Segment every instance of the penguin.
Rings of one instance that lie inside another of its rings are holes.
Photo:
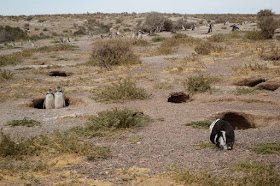
[[[227,149],[228,150],[232,150],[233,148],[235,137],[234,130],[230,123],[220,119],[216,119],[210,126],[210,141],[218,147],[223,150]]]
[[[51,109],[55,108],[54,101],[54,95],[51,89],[49,89],[45,97],[45,99],[43,105],[43,109]]]
[[[58,86],[55,92],[55,102],[54,100],[55,109],[57,109],[65,107],[65,101],[62,91],[61,87]]]

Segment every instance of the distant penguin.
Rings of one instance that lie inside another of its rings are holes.
[[[234,141],[235,139],[234,130],[230,123],[220,119],[216,119],[210,126],[210,141],[218,147],[224,150],[226,149],[228,150],[232,150],[233,148]]]
[[[45,97],[45,99],[43,105],[43,109],[51,109],[55,108],[54,101],[54,95],[51,89],[49,89]]]
[[[55,99],[54,103],[55,105],[55,109],[57,109],[65,107],[65,101],[62,91],[61,87],[58,86],[55,93]]]

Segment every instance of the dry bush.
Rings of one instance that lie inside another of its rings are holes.
[[[144,22],[141,26],[141,29],[146,32],[151,32],[156,30],[157,29],[163,28],[165,20],[164,16],[163,15],[163,14],[155,12],[153,12],[149,13],[146,17]]]
[[[268,48],[266,51],[264,47],[261,48],[259,52],[259,55],[262,59],[267,60],[275,61],[280,60],[280,53],[279,48],[275,45],[272,44],[269,48],[268,46]]]
[[[214,35],[210,36],[212,37],[207,38],[208,41],[215,42],[225,42],[226,40],[226,36],[223,34],[218,34]]]
[[[29,38],[28,37],[26,33],[18,27],[14,28],[9,26],[5,26],[5,27],[0,26],[0,42],[15,41],[15,40],[24,39],[24,40]]]
[[[115,39],[105,40],[97,40],[94,46],[92,54],[93,59],[96,61],[96,64],[103,63],[108,66],[115,65],[124,65],[139,64],[140,62],[139,58],[134,54],[131,48],[132,48],[132,44],[129,40],[121,38],[113,38]]]
[[[265,39],[264,34],[263,36],[262,32],[258,31],[248,31],[245,33],[245,37],[246,39],[255,40],[261,40]]]
[[[222,52],[225,48],[221,46],[217,45],[214,45],[209,42],[202,42],[198,44],[194,49],[197,54],[205,55],[209,55],[212,52]]]
[[[257,14],[257,24],[259,28],[260,28],[263,35],[266,39],[269,39],[273,37],[275,31],[278,27],[279,26],[279,22],[275,17],[275,13],[268,9],[263,9],[265,10],[260,10]]]

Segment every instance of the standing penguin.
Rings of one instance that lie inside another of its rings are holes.
[[[220,119],[216,119],[210,126],[210,141],[214,144],[215,144],[220,148],[224,150],[226,149],[228,150],[232,150],[234,142],[235,137],[234,132],[234,130],[230,123]]]
[[[55,102],[54,100],[55,109],[57,109],[65,107],[65,101],[62,91],[61,87],[58,86],[55,93]]]
[[[45,97],[45,99],[43,105],[43,109],[51,109],[55,108],[54,101],[54,95],[51,89],[49,89]]]

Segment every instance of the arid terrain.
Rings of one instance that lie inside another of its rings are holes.
[[[1,62],[0,93],[0,147],[19,150],[26,140],[55,135],[44,142],[35,140],[28,148],[36,149],[39,153],[22,154],[18,156],[10,152],[6,154],[0,150],[0,185],[192,185],[255,185],[279,185],[280,158],[279,149],[280,137],[280,39],[280,29],[277,29],[272,39],[257,39],[254,35],[258,29],[255,15],[193,15],[165,14],[164,16],[176,23],[182,19],[191,25],[196,24],[196,28],[176,29],[176,34],[165,30],[153,34],[143,33],[141,38],[132,38],[132,33],[140,29],[145,20],[146,14],[98,14],[18,16],[0,16],[0,26],[20,27],[32,38],[0,43],[0,57],[4,60],[12,59],[10,63]],[[106,131],[100,134],[95,133],[90,135],[77,131],[81,128],[100,112],[115,109],[126,108],[136,113],[149,116],[149,120],[139,127]],[[93,64],[94,52],[102,43],[123,40],[129,42],[130,49],[140,62],[136,64],[112,65],[108,70],[101,64]],[[232,151],[220,150],[209,141],[209,127],[192,127],[187,124],[192,122],[212,121],[216,118],[224,119],[235,126],[235,143]],[[124,79],[129,79],[149,94],[143,99],[126,99],[111,101],[95,99],[95,92]],[[66,101],[66,107],[59,109],[42,109],[44,97],[50,87],[54,92],[58,85],[62,88]],[[191,77],[205,78],[211,85],[205,90],[191,90],[188,81]],[[32,127],[22,126],[13,126],[6,124],[14,120],[24,120],[25,117],[41,123]],[[101,147],[94,157],[90,158],[85,152],[88,146],[83,150],[78,145],[84,144]],[[276,152],[270,153],[255,151],[257,145],[276,144]],[[180,103],[168,102],[174,93],[183,94],[187,97]],[[101,33],[106,36],[110,33],[119,32],[118,38],[100,38]],[[209,22],[214,23],[213,32],[207,33]],[[232,32],[232,24],[238,25],[239,30]],[[63,137],[58,138],[58,130]],[[228,21],[219,21],[222,17]],[[76,145],[76,139],[82,140]]]

